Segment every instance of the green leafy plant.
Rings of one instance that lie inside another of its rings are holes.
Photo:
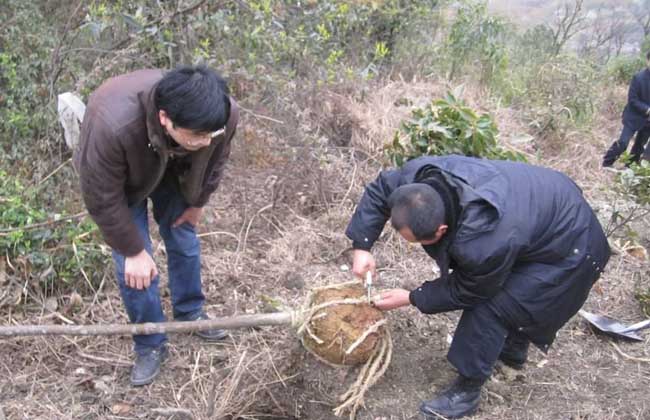
[[[631,227],[631,222],[643,219],[650,213],[650,162],[643,160],[638,163],[633,162],[629,153],[625,152],[620,158],[621,162],[626,162],[627,166],[624,170],[617,172],[613,186],[614,191],[621,197],[624,204],[621,206],[615,206],[611,212],[607,226],[605,228],[605,232],[607,236],[612,236],[617,230],[625,230],[625,236],[636,242],[638,235]]]
[[[497,139],[498,135],[498,130],[490,114],[479,114],[456,98],[452,93],[448,93],[446,98],[434,101],[426,107],[415,109],[412,113],[411,119],[402,122],[399,129],[391,143],[385,147],[385,151],[391,162],[400,167],[407,161],[423,155],[438,155],[459,154],[469,156],[524,161],[524,156],[517,152],[509,151],[499,147]]]
[[[107,253],[105,247],[98,245],[97,227],[90,221],[58,214],[48,214],[39,204],[39,198],[34,188],[27,188],[17,179],[0,170],[0,251],[7,262],[13,276],[34,286],[39,285],[42,293],[64,290],[68,286],[76,288],[86,284],[91,290],[97,287],[103,275],[102,267],[106,266]]]
[[[629,84],[635,74],[636,73],[645,67],[645,60],[641,57],[636,57],[623,56],[614,58],[608,65],[607,72],[617,83],[624,84]]]
[[[642,206],[650,206],[650,161],[642,160],[638,163],[632,163],[630,154],[626,152],[621,158],[622,161],[628,162],[629,166],[624,170],[620,171],[617,175],[615,189],[622,195],[632,200],[636,203]]]
[[[446,50],[451,65],[447,76],[452,80],[459,76],[468,66],[472,66],[472,71],[476,73],[477,67],[481,83],[488,85],[498,81],[507,67],[508,61],[508,55],[505,47],[508,34],[508,28],[505,21],[497,17],[489,16],[487,9],[487,4],[483,2],[469,1],[462,2],[446,42]]]

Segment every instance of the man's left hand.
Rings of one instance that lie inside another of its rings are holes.
[[[202,208],[192,207],[188,207],[176,220],[171,227],[177,227],[187,222],[194,227],[197,227],[201,218],[203,210]]]
[[[373,305],[377,308],[383,311],[386,311],[409,305],[410,305],[409,297],[410,293],[408,290],[400,289],[394,289],[383,292],[379,298],[373,300]]]

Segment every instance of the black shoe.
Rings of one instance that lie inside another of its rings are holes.
[[[515,370],[523,370],[525,366],[525,360],[521,361],[513,359],[509,359],[508,357],[503,356],[499,356],[499,360],[505,365]]]
[[[166,345],[163,345],[159,348],[153,349],[146,353],[137,355],[136,360],[133,366],[130,379],[133,386],[141,386],[149,384],[159,375],[162,362],[166,359],[168,353]]]
[[[219,329],[211,329],[209,330],[197,331],[193,333],[205,340],[210,342],[214,341],[218,341],[224,339],[229,334],[225,330]],[[211,318],[204,312],[202,312],[191,319],[184,320],[186,321],[207,320]]]
[[[504,346],[498,358],[503,363],[513,369],[518,370],[522,370],[527,360],[530,342],[527,338],[517,335],[510,334],[507,338]]]
[[[475,412],[479,405],[482,384],[486,381],[459,376],[451,386],[434,399],[422,402],[419,409],[422,414],[424,414],[426,420],[433,420],[442,418],[455,419],[469,415]]]

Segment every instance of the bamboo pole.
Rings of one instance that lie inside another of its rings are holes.
[[[168,333],[191,332],[214,329],[231,329],[264,326],[284,325],[286,324],[295,325],[299,317],[297,313],[293,312],[283,312],[263,314],[237,315],[236,316],[215,318],[206,320],[165,322],[155,323],[131,324],[77,325],[28,325],[0,326],[0,337],[59,335],[85,336],[92,335],[146,335]]]

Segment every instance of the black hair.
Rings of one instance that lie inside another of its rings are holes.
[[[429,185],[417,183],[400,186],[390,194],[388,201],[388,205],[391,210],[391,225],[398,231],[406,227],[410,229],[416,240],[433,240],[438,229],[445,221],[445,210],[443,201],[438,192]]]
[[[181,66],[165,74],[155,87],[154,102],[157,110],[164,110],[175,126],[202,133],[217,131],[225,126],[228,120],[230,112],[229,90],[225,80],[214,71],[204,66]]]

